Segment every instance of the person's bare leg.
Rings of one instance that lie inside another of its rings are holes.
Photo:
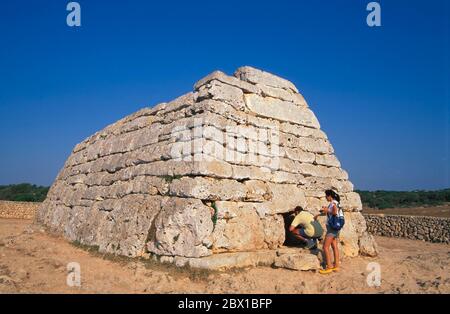
[[[331,258],[330,249],[331,243],[332,245],[333,238],[327,236],[325,239],[323,247],[324,255],[325,255],[326,267],[327,269],[332,268]]]
[[[331,245],[333,250],[334,256],[334,267],[337,268],[339,267],[340,263],[340,258],[339,254],[338,243],[336,238],[333,238],[333,242],[332,240]]]

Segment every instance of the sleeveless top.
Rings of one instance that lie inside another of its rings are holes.
[[[333,200],[333,201],[329,203],[327,211],[327,225],[332,215],[333,211],[333,205],[335,204],[338,209],[338,211],[337,216],[342,217],[343,215],[342,210],[339,205],[339,202],[335,200]]]

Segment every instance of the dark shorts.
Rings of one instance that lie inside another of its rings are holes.
[[[335,229],[331,227],[327,224],[326,227],[326,237],[339,238],[340,230],[335,230]]]
[[[307,235],[306,234],[304,229],[302,228],[300,228],[298,233],[300,233],[298,234],[304,238],[309,238],[307,239],[311,238]]]
[[[317,239],[321,238],[323,234],[322,233],[318,233],[313,236],[310,236],[305,233],[305,229],[303,228],[299,228],[298,230],[299,235],[303,237],[303,238],[310,239]]]

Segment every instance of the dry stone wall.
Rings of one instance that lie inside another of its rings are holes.
[[[0,201],[0,218],[23,219],[33,219],[37,210],[41,203],[24,202],[2,201]]]
[[[386,215],[366,214],[364,216],[367,222],[367,228],[370,233],[374,235],[393,237],[397,237],[440,243],[450,243],[450,218],[445,218],[416,216]]]
[[[303,97],[290,81],[250,67],[242,67],[232,77],[217,71],[196,83],[193,91],[170,102],[143,109],[99,131],[76,146],[57,177],[37,215],[37,220],[52,231],[63,235],[70,240],[100,247],[100,251],[130,256],[139,256],[148,252],[156,255],[189,258],[205,257],[215,253],[274,249],[283,245],[285,232],[282,214],[300,206],[314,213],[325,204],[324,190],[332,188],[340,194],[349,221],[343,234],[342,244],[346,254],[352,256],[367,252],[375,254],[375,243],[367,232],[360,199],[348,177],[347,171],[343,170],[326,135],[320,128],[320,124]]]

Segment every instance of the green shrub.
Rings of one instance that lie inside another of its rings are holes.
[[[14,201],[33,202],[41,202],[45,199],[49,189],[49,187],[37,186],[26,183],[22,183],[24,184],[10,185],[0,186],[0,200]]]
[[[215,202],[213,202],[212,205],[211,205],[214,210],[214,215],[212,216],[212,220],[214,228],[215,228],[218,218],[218,211],[217,206]]]
[[[393,191],[355,191],[360,194],[363,205],[366,207],[382,209],[391,208],[413,207],[424,206],[434,206],[441,205],[447,202],[450,202],[450,189],[443,189],[445,190],[431,191],[409,191],[405,192]]]

